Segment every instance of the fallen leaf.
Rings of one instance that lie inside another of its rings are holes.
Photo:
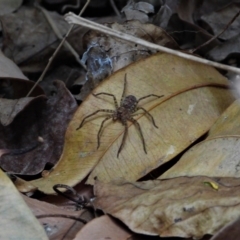
[[[232,38],[229,40],[217,45],[216,47],[209,51],[207,55],[208,55],[209,58],[215,61],[222,61],[227,58],[230,54],[235,54],[236,55],[240,53],[240,49],[239,45],[240,35],[236,35],[238,36]],[[232,59],[231,57],[230,60],[235,58],[234,55],[232,55]]]
[[[0,131],[1,135],[0,144],[0,148],[15,149],[29,148],[31,146],[36,142],[40,135],[43,139],[43,143],[35,149],[25,154],[14,156],[10,156],[6,155],[1,157],[1,167],[8,172],[29,175],[33,175],[42,171],[47,163],[54,164],[58,161],[62,151],[64,140],[64,135],[68,124],[77,106],[76,102],[62,81],[56,82],[57,94],[51,97],[46,102],[46,98],[41,96],[34,101],[18,114],[10,125],[4,126],[0,125]]]
[[[97,239],[98,240],[112,239],[117,240],[127,240],[132,234],[127,228],[122,226],[109,216],[105,215],[94,219],[83,227],[75,237],[74,240],[85,240],[83,239],[93,240]]]
[[[23,200],[19,193],[14,186],[9,178],[0,169],[0,179],[1,179],[0,183],[1,191],[1,205],[0,210],[1,214],[0,223],[0,239],[7,239],[12,240],[16,239],[27,239],[44,240],[48,239],[45,232]]]
[[[3,77],[8,78],[16,78],[23,79],[27,80],[28,78],[24,75],[23,74],[16,64],[11,60],[4,55],[0,49],[0,77],[3,78]]]
[[[183,20],[176,14],[173,14],[170,19],[169,21],[168,28],[168,32],[172,33],[171,34],[171,37],[178,40],[178,43],[181,49],[194,49],[200,46],[209,40],[214,36],[209,33],[209,32],[197,25]],[[196,51],[197,54],[200,54],[204,56],[212,49],[216,47],[220,42],[218,39],[213,39],[210,43]]]
[[[34,97],[27,97],[14,100],[2,98],[1,100],[0,98],[0,121],[3,126],[7,126],[12,123],[12,122],[16,116],[30,105],[35,105],[40,102],[45,100],[46,98],[43,96],[32,98]]]
[[[226,108],[230,105],[233,100],[231,93],[228,89],[228,81],[214,69],[167,54],[157,54],[119,71],[94,90],[94,93],[105,92],[115,94],[118,100],[121,98],[125,73],[127,73],[127,94],[133,94],[138,98],[150,94],[165,95],[158,99],[154,98],[144,101],[140,104],[153,115],[158,128],[154,127],[152,123],[143,113],[135,118],[141,126],[146,143],[147,154],[144,153],[143,146],[137,130],[132,124],[128,124],[128,133],[125,145],[117,159],[117,153],[122,140],[124,128],[120,122],[108,122],[102,134],[100,148],[97,150],[97,136],[100,125],[104,118],[100,114],[86,121],[82,128],[76,131],[84,117],[99,109],[114,109],[112,99],[107,96],[96,97],[89,95],[85,102],[79,107],[70,124],[66,133],[63,153],[60,160],[46,177],[32,181],[32,184],[45,193],[53,193],[52,186],[58,183],[74,186],[90,173],[87,183],[93,184],[95,176],[102,181],[110,181],[116,178],[122,178],[132,181],[139,179],[154,169],[169,161],[186,148],[206,132]]]
[[[203,141],[189,149],[175,165],[160,177],[162,179],[167,178],[171,178],[181,176],[192,176],[203,175],[211,177],[240,177],[240,165],[239,161],[240,147],[240,100],[236,100],[221,116],[212,127],[209,132],[208,137]]]
[[[239,197],[240,191],[240,183],[239,179],[234,179],[230,184],[232,179],[228,179],[228,185],[224,185],[224,178],[218,180],[200,176],[201,177],[183,177],[171,179],[163,181],[159,180],[133,183],[104,183],[97,181],[94,186],[94,193],[96,198],[93,203],[95,207],[119,219],[123,222],[134,232],[151,235],[158,235],[162,237],[172,237],[170,236],[189,238],[200,238],[207,234],[214,234],[223,226],[230,221],[232,221],[239,217],[240,209],[240,201]],[[218,192],[209,186],[205,186],[204,182],[214,182],[218,181],[219,187]]]
[[[24,0],[10,0],[12,1],[6,0],[0,0],[0,16],[10,13],[17,10],[21,5],[23,1]]]
[[[8,78],[0,77],[0,93],[1,97],[8,99],[17,99],[21,98],[26,97],[26,96],[35,83],[36,82],[31,81],[27,81],[19,78]],[[36,97],[34,96],[44,95],[44,93],[41,87],[37,86],[30,95],[30,97]]]
[[[217,11],[209,13],[211,14],[201,16],[201,19],[205,21],[211,28],[212,32],[216,35],[220,33],[227,25],[230,22],[240,9],[236,3],[232,3]],[[236,36],[240,33],[239,29],[240,27],[240,18],[235,18],[237,19],[233,22],[231,24],[221,35],[220,38],[224,40],[227,40],[232,38]]]
[[[35,83],[36,82],[29,81],[25,81],[29,79],[26,77],[15,63],[4,55],[0,49],[0,97],[3,97],[9,99],[15,99],[23,97],[25,97]],[[43,94],[42,90],[38,85],[34,90],[30,96],[37,96]],[[2,112],[1,108],[0,112]]]
[[[77,211],[70,211],[66,209],[61,208],[49,203],[30,198],[23,195],[23,198],[28,206],[36,217],[43,215],[55,215],[55,217],[49,217],[39,218],[39,222],[41,223],[45,230],[50,240],[66,239],[67,240],[73,239],[75,236],[85,224],[79,221],[67,218],[57,217],[57,215],[71,216],[75,217],[80,218],[86,221],[90,221],[93,218],[89,211],[85,210]]]
[[[154,17],[152,23],[164,29],[166,29],[168,25],[169,21],[169,20],[173,14],[174,13],[175,13],[178,3],[175,1],[171,1],[171,6],[169,6],[169,1],[167,2],[162,2],[162,4],[159,10]]]
[[[56,35],[52,30],[49,24],[44,16],[41,11],[33,7],[22,6],[18,11],[2,16],[1,19],[4,36],[5,36],[3,44],[3,51],[6,56],[14,60],[18,64],[20,64],[42,51],[47,47],[54,43],[57,39]],[[53,20],[56,22],[60,32],[63,36],[66,33],[69,27],[67,23],[64,21],[63,17],[55,12],[49,12],[49,14]],[[45,57],[47,61],[49,55]],[[40,59],[43,61],[44,58]]]
[[[240,233],[239,226],[240,222],[240,218],[237,218],[239,219],[233,221],[229,223],[217,232],[210,240],[235,240],[239,238]]]
[[[138,20],[142,23],[145,23],[149,22],[149,18],[148,14],[150,13],[154,13],[154,7],[152,4],[145,2],[141,1],[136,3],[133,1],[128,1],[127,5],[121,10],[125,15],[127,21],[132,20]]]
[[[85,71],[81,70],[78,68],[74,67],[70,67],[66,65],[63,64],[58,67],[54,68],[49,75],[45,77],[44,80],[39,83],[39,84],[42,88],[47,96],[51,96],[57,93],[57,89],[55,85],[54,86],[54,81],[57,79],[63,81],[68,89],[70,89],[70,90],[74,88],[73,85],[76,80],[85,74]]]
[[[154,6],[152,4],[145,2],[140,2],[142,1],[135,3],[134,5],[134,9],[136,9],[136,10],[144,12],[148,14],[150,13],[154,13]]]
[[[183,20],[184,21],[194,24],[193,15],[193,14],[198,6],[197,5],[197,1],[191,1],[181,0],[180,2],[179,0],[179,5],[177,11],[179,18]]]

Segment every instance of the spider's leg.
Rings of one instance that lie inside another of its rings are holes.
[[[135,126],[136,126],[140,133],[140,135],[142,142],[144,151],[147,155],[145,140],[144,139],[140,125],[134,118],[131,118],[127,120],[131,121]]]
[[[151,118],[153,124],[157,129],[158,127],[155,123],[153,116],[145,109],[142,107],[138,107],[137,106],[136,111],[141,109],[142,110]]]
[[[98,132],[97,139],[98,141],[97,150],[100,146],[100,137],[101,131],[105,122],[109,119],[113,117],[112,116],[111,114],[110,116],[106,117],[102,122]]]
[[[77,129],[76,127],[76,130],[80,129],[83,125],[86,119],[98,113],[99,112],[103,112],[114,113],[115,111],[114,110],[106,109],[102,109],[98,110],[89,115],[88,115],[85,117],[83,119],[81,123]]]
[[[103,95],[112,96],[114,100],[114,103],[117,110],[118,106],[117,100],[115,96],[115,95],[103,92],[99,92],[101,93],[93,94],[92,95],[96,97],[99,95]]]
[[[149,94],[149,95],[142,97],[137,100],[137,104],[138,103],[142,100],[152,96],[155,97],[160,98],[164,96],[165,95],[159,95],[161,96],[153,94]]]
[[[124,132],[121,144],[118,151],[117,156],[118,157],[123,147],[126,140],[126,138],[128,130],[127,122],[125,120],[123,124],[124,124]]]
[[[125,74],[124,81],[124,85],[123,92],[121,97],[120,106],[122,106],[122,102],[123,102],[125,96],[126,90],[127,79],[126,78],[127,74]]]

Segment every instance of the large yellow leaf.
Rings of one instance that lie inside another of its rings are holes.
[[[182,151],[207,131],[225,109],[233,100],[228,88],[228,81],[214,69],[209,67],[167,54],[157,54],[148,58],[135,63],[126,68],[119,71],[114,74],[95,89],[93,93],[105,92],[114,94],[120,100],[123,89],[124,76],[127,72],[127,95],[133,95],[139,98],[148,94],[165,95],[158,99],[154,98],[143,100],[140,104],[152,114],[159,129],[154,127],[151,121],[143,114],[135,116],[141,126],[146,143],[147,154],[144,153],[142,143],[138,132],[134,125],[129,123],[126,143],[117,159],[117,152],[122,140],[124,128],[120,122],[108,121],[101,136],[101,146],[97,150],[97,135],[100,125],[104,118],[103,114],[90,118],[79,131],[75,131],[84,117],[99,109],[114,109],[114,105],[111,97],[105,96],[95,97],[91,94],[78,109],[67,130],[63,153],[59,163],[44,178],[31,182],[37,187],[46,193],[52,193],[52,186],[57,183],[63,183],[71,186],[76,184],[92,172],[88,179],[88,183],[93,183],[94,176],[103,181],[110,181],[114,178],[124,178],[130,181],[135,181],[172,158]]]
[[[236,100],[222,115],[211,128],[208,136],[206,140],[196,145],[184,154],[177,164],[168,171],[161,176],[161,178],[170,178],[180,176],[194,176],[201,175],[219,177],[240,177],[240,158],[239,160],[240,152],[240,101]]]

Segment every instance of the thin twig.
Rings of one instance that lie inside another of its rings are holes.
[[[144,40],[122,32],[116,31],[118,30],[111,29],[103,25],[90,21],[78,16],[71,12],[65,15],[66,22],[67,21],[71,24],[77,24],[109,35],[115,37],[147,47],[153,49],[163,52],[164,52],[190,60],[218,68],[230,71],[240,74],[240,69],[235,67],[233,67],[208,60],[204,59],[188,54],[178,51],[167,48],[150,42]]]
[[[49,14],[45,9],[38,5],[36,7],[41,10],[52,29],[58,38],[58,39],[62,41],[63,39],[63,37],[55,23]],[[73,55],[78,63],[85,69],[87,68],[81,60],[79,55],[75,50],[70,44],[67,40],[65,40],[64,45]]]
[[[60,214],[44,214],[40,215],[34,216],[39,219],[41,218],[56,217],[62,218],[66,218],[74,220],[79,221],[85,224],[87,223],[87,221],[81,218],[75,217],[70,215]]]
[[[193,53],[203,47],[207,45],[211,42],[217,38],[226,31],[229,26],[233,23],[240,14],[240,9],[237,13],[225,27],[221,32],[214,36],[206,42],[196,48],[189,51],[191,53]]]
[[[80,8],[81,4],[81,0],[76,0],[76,1],[75,5],[71,4],[66,4],[61,8],[61,12],[64,13],[66,10],[68,8],[76,10]]]
[[[110,2],[111,6],[118,17],[121,17],[121,15],[117,7],[116,6],[115,2],[113,1],[115,0],[110,0]]]
[[[44,70],[43,72],[32,88],[28,93],[26,97],[28,97],[39,83],[40,82],[41,82],[46,73],[50,66],[53,60],[57,54],[64,43],[66,39],[69,35],[74,26],[74,23],[69,29],[67,33],[53,54],[50,58],[47,65]],[[83,13],[90,2],[92,0],[87,0],[87,1],[82,9],[79,14],[80,17],[82,14]]]

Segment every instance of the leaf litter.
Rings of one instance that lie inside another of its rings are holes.
[[[34,192],[37,188],[46,193],[53,193],[52,186],[56,184],[67,183],[71,186],[77,185],[80,193],[85,181],[94,185],[94,177],[98,177],[96,198],[93,204],[107,212],[111,206],[115,207],[119,203],[111,198],[121,198],[124,193],[131,195],[134,191],[112,195],[126,181],[135,181],[157,168],[161,169],[166,162],[179,158],[179,162],[162,175],[162,179],[184,161],[191,151],[203,160],[196,162],[196,157],[189,157],[186,168],[190,169],[184,173],[184,168],[167,180],[154,180],[154,187],[158,187],[157,181],[166,188],[160,202],[165,199],[170,199],[160,215],[161,221],[156,221],[157,231],[152,228],[146,229],[144,224],[136,226],[139,220],[155,206],[148,195],[143,201],[137,193],[133,197],[138,204],[132,209],[124,203],[122,207],[123,212],[137,210],[135,214],[129,216],[108,212],[122,221],[134,232],[142,233],[146,230],[149,236],[139,235],[151,239],[150,235],[185,237],[193,236],[199,238],[206,234],[213,234],[230,222],[234,222],[238,214],[238,203],[231,205],[235,200],[233,188],[238,189],[238,164],[236,156],[238,151],[237,136],[238,117],[237,102],[233,103],[221,117],[222,112],[234,101],[227,80],[210,67],[169,56],[166,54],[151,56],[156,51],[101,34],[91,30],[83,37],[87,29],[77,28],[72,32],[69,42],[76,50],[76,54],[86,59],[87,71],[81,68],[75,57],[65,49],[56,58],[42,83],[47,98],[39,87],[29,98],[25,98],[33,82],[20,79],[31,79],[36,81],[58,41],[51,24],[45,18],[39,10],[29,3],[25,3],[17,11],[1,16],[3,32],[3,52],[20,66],[23,73],[3,55],[0,58],[2,68],[1,81],[1,130],[2,134],[1,150],[15,150],[30,149],[40,136],[44,139],[43,143],[35,149],[20,156],[1,156],[2,168],[13,173],[24,174],[25,181],[15,177],[16,186],[24,192]],[[132,17],[140,21],[129,21],[122,24],[123,19],[111,17],[106,26],[134,35],[155,43],[175,49],[179,48],[192,52],[197,51],[202,57],[206,57],[238,66],[237,29],[238,19],[225,29],[225,33],[217,38],[213,36],[226,27],[236,12],[232,1],[223,1],[217,4],[214,0],[201,2],[183,1],[169,1],[138,3],[134,2],[132,7],[124,8],[127,18]],[[123,85],[123,79],[126,72],[129,76],[127,93],[139,97],[149,94],[164,94],[164,99],[143,102],[143,106],[147,108],[156,120],[159,130],[151,128],[151,123],[145,115],[134,116],[142,127],[148,154],[143,151],[140,138],[133,126],[129,124],[129,134],[118,161],[116,153],[122,138],[122,124],[107,124],[102,136],[103,142],[99,152],[96,148],[98,127],[103,117],[89,119],[82,130],[76,131],[82,119],[93,110],[105,107],[114,108],[111,99],[103,98],[96,99],[88,94],[92,91],[97,94],[102,91],[116,94],[119,101]],[[59,218],[51,218],[53,222],[44,225],[49,217],[42,222],[50,240],[64,235],[69,239],[88,235],[91,228],[114,238],[137,237],[132,231],[119,230],[120,225],[118,221],[113,222],[111,217],[104,217],[91,221],[80,231],[81,226],[75,223],[75,229],[61,231],[61,224],[68,226],[70,220],[58,222]],[[66,5],[66,1],[61,1],[57,4],[50,1],[42,1],[42,5],[51,19],[58,19],[55,25],[63,34],[69,29],[60,14],[67,9],[80,7],[78,0],[76,5]],[[64,134],[76,107],[75,101],[63,84],[58,82],[55,88],[52,84],[57,77],[64,82],[78,100],[86,99],[74,116],[68,127],[64,140]],[[179,208],[179,204],[190,204],[200,211],[192,217],[191,211],[186,213]],[[191,148],[181,157],[177,156],[210,129],[207,138]],[[116,9],[127,4],[120,1],[111,2],[111,7]],[[126,183],[135,187],[151,185],[150,182]],[[109,59],[109,69],[101,64],[104,59]],[[39,179],[27,182],[26,174]],[[57,163],[50,171],[44,170],[46,163],[48,168]],[[58,14],[47,11],[50,9],[59,10]],[[220,15],[228,13],[228,17],[219,19]],[[207,40],[211,40],[210,44],[201,47]],[[199,189],[198,199],[194,199],[194,195]],[[205,174],[205,177],[197,176],[193,169],[199,174]],[[116,178],[121,182],[117,185],[113,184]],[[50,198],[43,197],[42,200],[48,202]],[[172,214],[179,213],[173,216],[167,209],[173,209]],[[91,3],[89,9],[94,8],[95,4]],[[66,70],[61,75],[62,65]],[[103,17],[95,20],[104,22]],[[107,218],[109,229],[105,228]],[[153,59],[163,59],[154,63]],[[201,146],[205,146],[207,150],[201,150]],[[50,228],[56,231],[51,235]],[[42,171],[42,177],[36,176]],[[18,79],[9,79],[5,77],[13,77]],[[110,196],[106,193],[112,189]],[[143,212],[141,200],[145,207]],[[100,84],[108,75],[107,80]]]
[[[61,81],[56,83],[58,90],[56,95],[47,100],[45,97],[39,97],[28,106],[19,114],[17,116],[11,124],[7,126],[0,126],[0,131],[2,136],[0,144],[2,148],[14,149],[27,148],[30,144],[30,146],[35,143],[39,135],[43,138],[44,142],[36,149],[28,153],[14,157],[6,155],[1,157],[1,167],[6,171],[18,174],[33,175],[41,172],[47,163],[55,164],[61,155],[66,127],[71,118],[71,116],[75,111],[77,106],[75,101]]]

